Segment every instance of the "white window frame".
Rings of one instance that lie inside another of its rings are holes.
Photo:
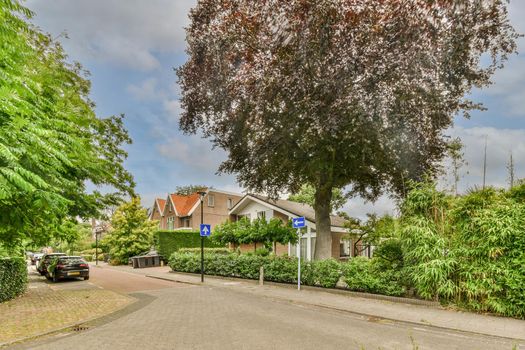
[[[212,194],[208,194],[208,207],[214,207],[215,201],[215,196]]]
[[[174,217],[168,217],[167,220],[167,230],[173,230],[175,229],[174,224]]]
[[[233,206],[233,202],[232,198],[228,198],[227,201],[227,207],[229,211]]]

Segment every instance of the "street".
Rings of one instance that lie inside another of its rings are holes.
[[[72,332],[12,347],[14,349],[135,349],[139,348],[158,349],[384,349],[512,349],[515,344],[510,340],[387,321],[324,308],[293,303],[252,294],[239,289],[222,288],[208,285],[198,286],[148,278],[142,275],[106,268],[93,267],[89,284],[81,281],[66,281],[58,283],[54,288],[69,288],[92,284],[121,293],[150,300],[140,308],[130,306],[131,312],[125,310],[108,322],[79,332]]]

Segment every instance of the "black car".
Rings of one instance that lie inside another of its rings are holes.
[[[47,274],[47,268],[50,263],[55,257],[65,256],[68,254],[62,253],[48,253],[50,254],[45,254],[42,256],[37,264],[37,271],[41,274],[39,275],[46,276]]]
[[[74,278],[81,277],[85,280],[89,280],[89,265],[85,260],[78,256],[62,256],[58,257],[55,257],[53,261],[49,264],[47,273],[46,277],[53,280],[53,282],[57,282],[59,279],[68,278]]]

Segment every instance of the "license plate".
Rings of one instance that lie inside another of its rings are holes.
[[[80,272],[68,272],[68,276],[76,276],[80,275]]]

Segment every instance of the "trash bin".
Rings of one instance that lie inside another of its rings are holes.
[[[150,267],[161,266],[160,258],[161,258],[159,254],[155,251],[150,251],[149,253],[144,255],[132,257],[131,259],[133,268],[141,268]]]

